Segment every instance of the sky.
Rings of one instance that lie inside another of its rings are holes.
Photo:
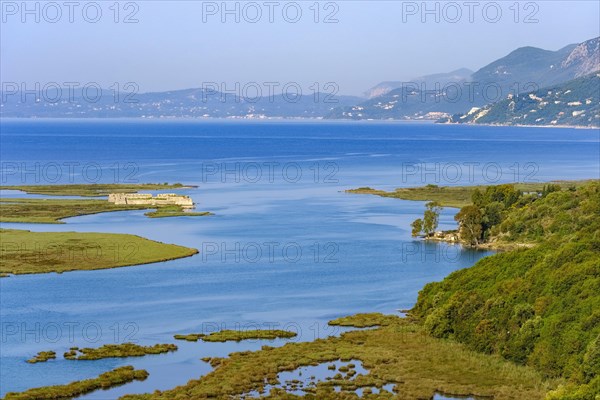
[[[360,95],[379,82],[390,80],[401,81],[428,74],[451,71],[463,67],[476,70],[520,47],[531,46],[552,50],[600,36],[600,1],[446,1],[436,2],[343,0],[339,1],[182,1],[58,1],[26,2],[1,0],[2,18],[0,28],[0,79],[3,84],[12,81],[31,89],[36,84],[73,82],[83,86],[92,82],[105,87],[123,87],[132,81],[140,92],[162,91],[214,85],[230,90],[249,85],[276,91],[287,84],[296,84],[306,92],[332,84],[338,94]]]

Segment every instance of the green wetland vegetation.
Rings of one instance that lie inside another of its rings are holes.
[[[191,333],[193,334],[178,334],[174,335],[174,339],[179,340],[183,340],[192,342],[196,342],[206,335],[204,334],[197,334]]]
[[[148,372],[144,370],[136,370],[131,366],[123,366],[102,374],[95,378],[78,381],[63,385],[50,386],[31,389],[20,393],[10,392],[3,398],[6,400],[40,400],[69,399],[100,389],[107,389],[118,386],[137,380],[145,380],[148,376]]]
[[[153,241],[138,236],[125,234],[63,232],[33,232],[24,230],[0,229],[0,240],[2,244],[0,262],[0,274],[24,274],[103,269],[153,263],[191,256],[198,253],[196,249]]]
[[[182,207],[175,205],[118,205],[101,199],[51,199],[29,198],[0,198],[0,222],[33,223],[64,223],[61,219],[107,212],[141,210],[153,210],[144,215],[153,218],[192,216],[208,216],[213,214],[209,212],[186,212]],[[173,184],[163,183],[165,184],[88,184],[54,185],[0,186],[0,189],[20,190],[28,194],[59,196],[103,197],[113,193],[136,193],[140,191],[192,188],[179,183]]]
[[[191,256],[199,252],[195,249],[152,241],[138,236],[122,234],[63,232],[33,232],[24,230],[0,229],[0,238],[3,244],[0,260],[0,277],[5,277],[11,274],[23,274],[103,269],[136,265],[166,261]],[[150,217],[199,216],[213,215],[207,212],[185,212],[178,206],[116,205],[105,200],[95,199],[66,199],[0,198],[0,222],[15,223],[35,223],[62,224],[64,218],[108,212],[155,209],[146,214]],[[127,185],[123,184],[6,186],[0,188],[21,190],[31,194],[62,196],[103,196],[109,193],[133,193],[143,190],[166,190],[186,187],[179,183],[171,185],[166,184],[143,184]]]
[[[215,214],[209,212],[202,212],[184,211],[181,207],[177,206],[162,206],[153,211],[144,214],[151,218],[179,217],[194,217],[211,216]]]
[[[138,205],[116,205],[105,200],[71,199],[40,199],[18,198],[0,198],[0,222],[27,223],[43,223],[58,224],[63,223],[62,219],[78,216],[96,214],[106,212],[140,210],[145,210],[149,208],[148,206]]]
[[[174,338],[178,340],[195,341],[201,340],[207,342],[215,342],[238,341],[258,339],[263,340],[271,340],[281,338],[292,338],[297,336],[297,333],[283,330],[220,330],[222,331],[213,332],[209,334],[182,334],[174,335]]]
[[[56,353],[53,351],[40,351],[42,352],[38,352],[35,356],[28,360],[26,361],[29,363],[34,363],[45,362],[51,359],[56,359]]]
[[[430,399],[436,391],[458,394],[474,394],[492,396],[498,399],[542,399],[553,383],[545,380],[541,374],[531,368],[507,362],[499,357],[481,354],[453,341],[436,339],[427,334],[422,326],[410,319],[374,314],[344,318],[345,325],[350,326],[354,317],[358,326],[363,326],[365,319],[379,328],[346,332],[339,337],[331,337],[310,342],[291,343],[275,348],[264,345],[261,351],[232,353],[228,358],[213,358],[209,361],[215,370],[197,380],[191,380],[185,385],[167,391],[141,395],[130,395],[122,398],[127,400],[235,398],[254,390],[271,399],[295,399],[301,397],[273,388],[269,394],[265,392],[265,386],[278,384],[277,374],[284,371],[292,371],[302,366],[315,365],[337,361],[361,360],[369,374],[340,374],[330,380],[318,382],[315,388],[307,388],[307,399],[357,399],[356,389],[394,384],[394,394],[366,395],[362,398]],[[335,386],[342,388],[342,393],[335,393]]]
[[[194,186],[186,186],[180,183],[171,184],[165,183],[148,183],[146,184],[74,184],[52,185],[40,185],[0,186],[0,190],[17,190],[22,191],[28,194],[32,194],[58,196],[71,196],[94,197],[106,196],[111,193],[136,193],[140,191],[157,190],[165,190],[189,188]]]
[[[107,358],[140,357],[147,355],[161,354],[175,351],[179,348],[173,344],[158,344],[151,346],[143,346],[132,343],[123,343],[121,344],[110,344],[104,345],[98,348],[80,348],[75,347],[64,353],[64,358],[71,360],[95,360]]]
[[[338,318],[328,322],[329,325],[334,326],[365,328],[381,326],[387,326],[397,322],[397,317],[393,315],[386,315],[379,313],[364,313]]]
[[[185,212],[180,206],[122,205],[116,205],[105,200],[75,199],[37,199],[15,198],[0,198],[0,222],[27,223],[46,223],[59,224],[64,223],[61,219],[79,216],[118,211],[126,211],[155,209],[155,211],[144,214],[150,218],[164,217],[191,216],[203,216],[214,215],[209,212]]]

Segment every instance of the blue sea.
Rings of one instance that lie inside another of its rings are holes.
[[[297,331],[297,342],[341,333],[326,322],[334,318],[359,312],[397,313],[414,305],[420,288],[491,254],[448,244],[427,244],[411,238],[409,223],[423,214],[424,203],[344,193],[348,189],[368,186],[387,190],[427,184],[452,185],[600,178],[600,131],[594,130],[438,125],[426,123],[343,122],[157,121],[3,120],[0,126],[1,185],[24,185],[66,183],[180,183],[196,186],[171,191],[192,196],[199,211],[211,211],[215,216],[148,219],[143,211],[119,212],[68,218],[65,224],[0,224],[4,228],[55,231],[127,233],[200,249],[200,253],[190,258],[126,268],[0,278],[0,394],[88,378],[125,364],[149,370],[149,379],[85,396],[90,399],[112,399],[127,393],[142,393],[173,388],[212,370],[202,357],[225,356],[234,351],[259,349],[264,344],[279,346],[287,341],[226,343],[178,342],[179,352],[136,358],[73,362],[61,358],[37,365],[24,362],[39,351],[55,350],[59,355],[73,346],[95,347],[108,343],[135,342],[140,344],[173,343],[173,334],[232,329],[278,328]],[[455,209],[444,208],[439,228],[453,229]],[[132,249],[117,243],[115,257],[126,257]],[[40,197],[3,189],[2,197]]]

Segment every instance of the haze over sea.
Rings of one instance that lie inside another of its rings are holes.
[[[177,342],[180,351],[166,355],[81,362],[61,360],[31,365],[24,362],[38,351],[55,350],[59,355],[73,346],[94,347],[107,343],[134,341],[142,344],[173,343],[173,334],[237,327],[275,327],[299,331],[298,341],[340,332],[325,323],[336,317],[361,312],[394,313],[412,307],[421,288],[428,282],[440,280],[456,269],[467,267],[488,253],[445,244],[425,244],[410,237],[409,223],[423,213],[424,203],[344,193],[346,189],[368,186],[383,189],[424,185],[493,184],[509,182],[540,182],[558,179],[600,178],[600,131],[594,130],[440,125],[425,123],[384,123],[192,121],[158,121],[4,120],[1,125],[0,150],[2,185],[66,183],[132,183],[179,182],[199,187],[176,191],[193,197],[199,211],[212,211],[214,217],[149,219],[141,211],[108,213],[71,218],[61,225],[4,224],[0,227],[41,231],[64,231],[128,233],[200,249],[195,257],[150,265],[106,270],[20,276],[0,279],[1,323],[0,394],[93,377],[119,365],[132,365],[149,371],[150,378],[84,397],[98,399],[171,388],[211,370],[201,357],[224,356],[231,352],[286,342],[198,343]],[[444,209],[440,229],[452,229],[454,209]],[[26,197],[22,192],[2,191],[2,197]]]

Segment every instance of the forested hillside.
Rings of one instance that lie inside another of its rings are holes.
[[[467,344],[473,349],[487,353],[496,353],[510,360],[535,367],[549,377],[565,378],[565,384],[549,395],[549,399],[597,400],[600,392],[600,184],[596,181],[576,189],[564,190],[553,188],[538,197],[534,195],[522,195],[518,198],[505,197],[497,201],[486,201],[485,193],[479,193],[472,207],[500,207],[498,223],[481,231],[487,240],[529,244],[533,246],[484,258],[472,267],[455,272],[441,282],[429,284],[421,291],[413,313],[423,321],[427,330],[436,337],[451,338]]]

